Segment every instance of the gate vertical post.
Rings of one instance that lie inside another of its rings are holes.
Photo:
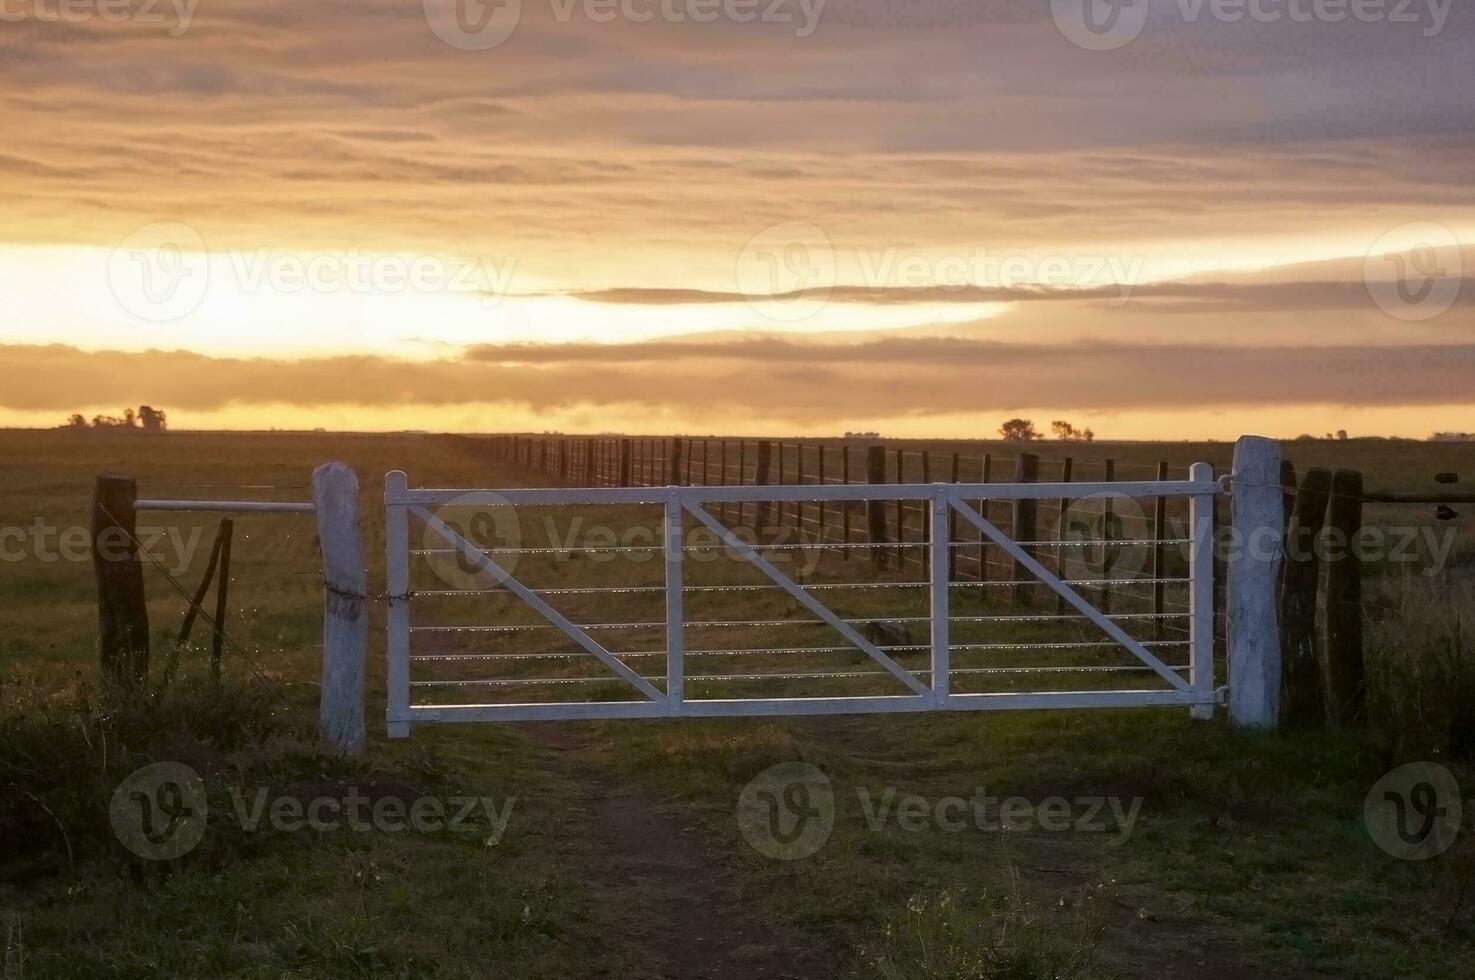
[[[683,528],[683,517],[680,491],[673,489],[669,492],[665,505],[664,529],[666,626],[667,673],[667,694],[671,714],[681,714],[684,698]]]
[[[935,488],[930,504],[929,523],[931,620],[931,683],[935,703],[940,707],[946,703],[949,693],[950,647],[950,561],[951,545],[950,524],[951,506],[947,486],[939,484]]]
[[[360,533],[358,480],[352,468],[342,463],[325,463],[315,469],[312,479],[316,524],[323,562],[324,604],[324,630],[320,706],[320,735],[327,744],[339,751],[357,754],[365,745],[365,676],[369,611],[368,581]]]
[[[1038,503],[1037,499],[1019,497],[1013,501],[1012,536],[1016,542],[1033,542],[1037,540],[1037,525]],[[1015,583],[1012,587],[1013,606],[1026,607],[1033,604],[1029,585],[1024,584],[1030,577],[1022,565],[1015,560],[1012,573]],[[1038,481],[1039,457],[1031,453],[1022,453],[1018,456],[1015,483],[1033,483]],[[1033,557],[1037,551],[1033,546],[1020,544]]]
[[[1284,508],[1280,477],[1280,452],[1278,443],[1265,437],[1245,436],[1238,441],[1234,454],[1231,508],[1233,533],[1228,575],[1228,625],[1231,723],[1242,728],[1272,729],[1278,725],[1282,682],[1280,638],[1277,596],[1284,544]]]
[[[1215,621],[1214,598],[1214,524],[1215,496],[1195,495],[1190,498],[1189,529],[1190,544],[1189,565],[1190,684],[1196,693],[1211,693],[1214,689],[1214,633]],[[1202,462],[1191,465],[1189,479],[1196,483],[1213,483],[1214,471],[1211,464]],[[1214,713],[1213,704],[1192,706],[1190,715],[1197,720],[1211,720]]]
[[[401,471],[392,471],[385,477],[386,535],[386,575],[388,598],[387,623],[386,719],[388,736],[392,739],[406,738],[410,735],[409,712],[409,643],[410,615],[409,596],[408,513],[405,505],[392,502],[393,496],[407,490],[407,475]]]
[[[632,441],[628,438],[622,438],[619,443],[618,476],[618,487],[631,487],[632,453]]]

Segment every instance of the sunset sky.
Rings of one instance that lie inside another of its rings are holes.
[[[175,427],[610,431],[816,435],[861,428],[895,436],[984,437],[1009,415],[1071,420],[1109,438],[1230,438],[1249,431],[1409,435],[1475,427],[1475,11],[1467,2],[1262,0],[1239,19],[1213,0],[1129,0],[1116,28],[1082,35],[1072,19],[1089,0],[509,0],[485,9],[478,0],[112,0],[72,7],[59,0],[0,0],[0,425],[47,425],[145,402],[166,408]]]

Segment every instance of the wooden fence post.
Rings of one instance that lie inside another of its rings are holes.
[[[754,486],[767,486],[770,482],[770,471],[772,459],[773,445],[772,441],[762,440],[757,443],[757,457],[755,469]],[[755,530],[761,534],[768,522],[770,502],[762,501],[755,506]]]
[[[1289,724],[1319,724],[1325,719],[1316,633],[1316,609],[1320,569],[1319,552],[1332,478],[1331,470],[1317,467],[1309,470],[1295,496],[1288,527],[1280,594],[1282,653],[1284,660],[1283,714]]]
[[[368,633],[368,583],[359,525],[359,484],[353,469],[342,463],[325,463],[313,472],[313,496],[317,529],[322,552],[325,601],[323,663],[320,709],[320,733],[325,743],[340,751],[358,754],[365,744],[365,661]]]
[[[683,446],[683,440],[677,437],[672,437],[670,441],[669,464],[669,486],[683,486],[682,472]]]
[[[1323,632],[1320,668],[1327,722],[1333,726],[1349,724],[1361,718],[1364,701],[1364,662],[1362,644],[1362,609],[1361,594],[1362,564],[1357,542],[1362,527],[1363,477],[1359,471],[1338,469],[1333,476],[1326,514],[1326,564],[1323,580]]]
[[[872,561],[883,568],[887,567],[888,559],[885,548],[881,547],[887,540],[887,523],[884,502],[879,500],[867,501],[868,527],[868,542],[872,545],[870,549]],[[885,484],[885,450],[883,446],[873,445],[867,449],[867,482],[872,485]]]
[[[1280,474],[1280,451],[1278,443],[1265,437],[1247,436],[1239,439],[1234,452],[1231,505],[1233,536],[1228,572],[1229,712],[1232,724],[1242,728],[1274,729],[1279,722],[1282,670],[1277,594],[1283,549],[1284,518]]]
[[[96,477],[91,519],[91,550],[98,593],[100,666],[104,687],[126,693],[141,690],[147,685],[149,660],[149,626],[142,569],[139,559],[135,505],[137,498],[136,480],[129,476],[110,474]]]
[[[988,539],[981,532],[977,532],[978,544],[976,554],[978,573],[978,580],[981,584],[979,591],[979,599],[987,603],[992,598],[987,583],[989,579],[989,562]],[[992,482],[992,454],[984,453],[981,464],[980,483],[987,485]],[[990,519],[992,509],[990,500],[982,498],[975,502],[978,512],[986,519]]]
[[[229,518],[222,520],[219,531],[219,577],[216,587],[216,602],[214,622],[212,630],[212,643],[210,665],[212,678],[217,681],[220,679],[225,639],[224,626],[228,610],[228,599],[231,570],[231,561],[233,530],[233,521]]]
[[[626,488],[631,487],[632,451],[632,440],[628,438],[621,438],[619,444],[618,477],[618,486]]]
[[[1067,550],[1063,543],[1069,540],[1069,513],[1071,502],[1068,497],[1061,497],[1058,502],[1058,512],[1055,538],[1057,542],[1055,574],[1062,579],[1067,578]],[[1061,483],[1071,483],[1073,475],[1073,459],[1067,456],[1062,463]],[[1069,610],[1063,594],[1056,594],[1056,615],[1065,615]]]
[[[1037,538],[1037,528],[1038,500],[1018,498],[1014,502],[1012,536],[1016,542],[1034,542]],[[1015,483],[1033,483],[1038,481],[1039,457],[1031,453],[1021,453],[1017,462]],[[1031,585],[1015,584],[1013,588],[1013,603],[1017,606],[1029,606],[1032,600]],[[1023,565],[1015,561],[1012,575],[1016,583],[1022,583],[1030,578]],[[1038,549],[1032,546],[1025,546],[1024,550],[1033,556]]]

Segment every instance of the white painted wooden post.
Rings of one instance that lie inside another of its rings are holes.
[[[672,714],[680,714],[684,699],[684,630],[685,626],[683,602],[684,587],[683,572],[684,559],[683,512],[679,491],[671,490],[667,496],[664,514],[665,601],[667,660],[667,698]]]
[[[410,625],[408,509],[404,504],[388,502],[392,498],[407,491],[408,477],[403,471],[391,471],[385,477],[386,515],[386,585],[388,593],[386,689],[386,714],[387,734],[390,739],[408,738],[410,734],[409,683],[409,649]]]
[[[340,751],[358,754],[365,745],[365,665],[368,625],[368,582],[359,528],[358,481],[353,469],[343,463],[325,463],[313,473],[313,494],[318,535],[322,552],[325,599],[323,660],[320,708],[320,734],[325,743]]]
[[[1214,526],[1215,496],[1192,496],[1190,500],[1190,582],[1189,586],[1190,642],[1190,682],[1196,692],[1207,693],[1215,690],[1214,679]],[[1206,484],[1215,482],[1212,464],[1201,462],[1190,467],[1190,478],[1193,482]],[[1190,708],[1191,717],[1200,720],[1213,720],[1214,704],[1200,704]]]
[[[950,524],[952,511],[946,485],[937,485],[933,498],[930,502],[929,525],[931,632],[931,678],[934,703],[941,707],[946,705],[950,690],[950,563],[951,549]]]
[[[1281,653],[1277,599],[1279,574],[1284,548],[1284,505],[1280,477],[1280,452],[1278,443],[1265,437],[1247,436],[1240,439],[1235,448],[1231,486],[1233,529],[1228,569],[1229,718],[1236,727],[1270,729],[1278,725],[1281,693]]]

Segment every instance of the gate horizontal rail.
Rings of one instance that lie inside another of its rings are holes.
[[[411,489],[401,471],[386,477],[389,616],[387,719],[391,736],[405,737],[413,723],[615,718],[711,717],[1069,708],[1188,707],[1204,718],[1220,699],[1213,675],[1212,502],[1224,489],[1207,464],[1196,464],[1186,481],[995,484],[899,484],[511,489]],[[741,537],[704,507],[710,504],[775,504],[798,501],[849,503],[916,501],[926,505],[925,542],[872,542],[860,548],[922,547],[927,581],[799,582],[776,565],[791,550],[834,548],[824,541],[779,546]],[[439,517],[434,508],[558,508],[659,506],[657,544],[640,549],[609,546],[520,548],[473,543]],[[1183,498],[1189,507],[1187,536],[1159,535],[1145,541],[1014,541],[975,506],[982,502],[1096,498]],[[531,586],[514,577],[513,559],[553,559],[582,552],[660,552],[663,584],[611,582],[595,586]],[[1119,547],[1187,543],[1187,575],[1122,579],[1063,574],[1059,550],[1082,544]],[[686,685],[850,677],[901,684],[906,693],[820,696],[688,697]],[[954,691],[953,680],[982,675],[1037,676],[1097,672],[1119,675],[1150,673],[1164,689]],[[536,700],[511,703],[411,703],[411,691],[432,688],[576,688],[584,684],[620,685],[635,698],[579,701]],[[510,599],[539,615],[537,623],[411,625],[412,603],[456,595]],[[581,660],[609,672],[591,677],[529,677],[410,680],[411,664],[542,661]],[[954,615],[954,594],[1003,584],[1045,587],[1059,597],[1062,612],[1051,615]],[[1168,615],[1099,610],[1078,589],[1102,583],[1179,583],[1187,588],[1186,611]],[[686,658],[786,656],[844,652],[870,659],[869,669],[817,670],[779,665],[771,672],[686,674]],[[686,598],[730,591],[761,596],[778,591],[809,615],[802,619],[686,617]],[[1048,622],[1093,626],[1105,636],[1097,642],[955,642],[952,627]],[[1131,656],[1129,665],[952,665],[953,654],[1118,648]],[[781,626],[830,631],[839,643],[810,646],[762,641],[735,648],[686,649],[686,630],[769,629]],[[927,590],[925,615],[837,614],[817,594],[851,589]],[[665,606],[659,619],[579,623],[549,601],[612,597],[661,596]],[[560,638],[580,648],[568,653],[545,649],[487,653],[476,649],[411,654],[411,637]],[[957,582],[950,577],[949,553],[960,546],[997,548],[1017,570],[1009,581]],[[411,560],[452,554],[479,579],[475,588],[411,589]],[[714,551],[768,579],[763,583],[696,584],[689,581],[685,566]],[[1187,620],[1186,640],[1152,641],[1127,632],[1132,622],[1176,617]],[[615,651],[594,637],[624,631],[664,633],[661,649]],[[880,623],[926,625],[926,642],[901,642],[864,632]],[[1154,650],[1187,649],[1187,664],[1165,664]],[[687,533],[704,528],[716,537],[713,544],[689,545]],[[429,539],[411,549],[411,521],[418,521]],[[957,525],[977,529],[977,541],[953,541]],[[1056,548],[1056,569],[1045,567],[1037,554]],[[655,657],[665,658],[665,673],[650,671]]]

